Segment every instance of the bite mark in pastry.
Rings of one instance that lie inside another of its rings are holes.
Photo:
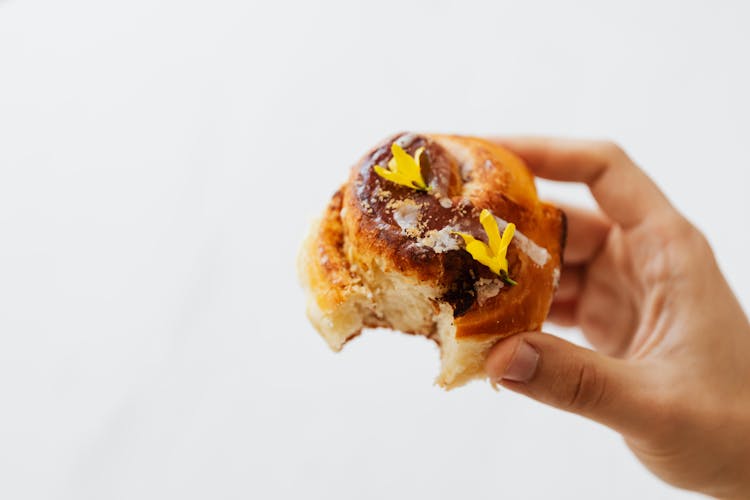
[[[533,177],[520,158],[504,148],[478,138],[447,135],[402,133],[390,138],[368,153],[353,167],[348,181],[334,194],[320,220],[313,225],[300,253],[298,272],[308,295],[307,316],[335,352],[366,327],[384,327],[429,337],[440,346],[442,367],[436,382],[448,390],[485,375],[483,366],[488,349],[499,339],[519,332],[538,330],[545,320],[559,277],[565,234],[564,212],[538,199]]]

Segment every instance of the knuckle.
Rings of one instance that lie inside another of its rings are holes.
[[[606,391],[606,382],[604,377],[598,368],[593,365],[583,363],[579,366],[573,377],[573,384],[569,387],[569,391],[565,399],[565,408],[571,411],[580,413],[594,410],[601,405]]]
[[[685,217],[678,213],[672,213],[671,216],[666,219],[665,224],[668,224],[673,236],[679,239],[690,240],[693,236],[693,235],[699,232]]]
[[[649,225],[645,229],[650,233],[660,238],[665,244],[670,243],[677,243],[683,245],[697,243],[705,239],[700,231],[683,216],[675,210],[670,210],[652,218]]]
[[[639,248],[638,252],[638,260],[643,263],[641,267],[641,276],[651,285],[667,282],[689,273],[694,266],[694,257],[688,249],[693,229],[687,221],[675,212],[654,218],[642,230],[648,234],[647,238],[650,243]]]
[[[603,175],[608,169],[617,169],[621,168],[625,165],[632,164],[632,162],[623,148],[613,141],[605,140],[601,140],[592,142],[590,147],[594,157],[598,162],[597,168],[594,169],[593,177],[587,182],[591,183],[595,182],[599,176]]]
[[[597,147],[601,155],[606,158],[613,159],[620,159],[628,156],[625,151],[618,143],[610,140],[604,140],[597,143]]]
[[[684,221],[681,236],[682,240],[693,249],[703,255],[713,253],[709,242],[704,233],[687,220],[688,219],[683,218]]]
[[[682,245],[684,242],[689,240],[694,229],[680,214],[675,211],[669,211],[655,216],[650,220],[648,226],[644,227],[643,231],[648,233],[653,238],[663,247],[677,244]]]
[[[690,261],[691,265],[694,258],[707,259],[713,257],[713,252],[707,239],[703,233],[681,214],[675,212],[661,222],[659,229],[659,233],[663,234],[668,244],[664,246],[670,247],[683,256],[683,260]]]

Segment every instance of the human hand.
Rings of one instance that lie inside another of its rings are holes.
[[[550,311],[549,320],[562,325],[580,327],[596,352],[540,332],[523,333],[500,341],[491,352],[486,365],[489,376],[503,386],[547,404],[591,418],[621,433],[632,451],[655,475],[676,486],[723,498],[750,498],[750,323],[720,271],[707,241],[668,201],[653,182],[616,146],[609,143],[534,138],[496,140],[522,157],[537,176],[555,180],[587,183],[602,212],[568,208],[568,238],[560,284]]]

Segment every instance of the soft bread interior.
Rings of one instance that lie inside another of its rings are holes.
[[[441,348],[441,371],[436,380],[436,384],[447,389],[455,388],[463,385],[472,380],[486,378],[484,363],[488,351],[497,340],[497,336],[472,337],[460,339],[455,338],[456,329],[453,318],[453,309],[447,304],[442,304],[440,313],[436,318],[437,337]]]
[[[320,287],[333,285],[315,280],[315,267],[318,263],[309,257],[316,254],[312,246],[318,239],[319,224],[315,224],[300,255],[299,270],[303,285],[308,291],[307,314],[311,322],[334,351],[339,351],[348,340],[357,335],[366,327],[384,327],[409,333],[422,335],[433,340],[439,345],[441,353],[441,370],[435,383],[447,389],[458,387],[473,379],[484,377],[483,363],[487,350],[492,346],[493,338],[470,338],[458,340],[455,336],[454,312],[451,305],[438,299],[444,294],[442,290],[395,271],[387,270],[385,263],[377,259],[367,263],[356,261],[349,266],[350,280],[342,289],[338,300],[334,303],[320,298],[328,298]]]
[[[326,269],[325,265],[335,261],[333,257],[338,257],[338,262],[345,262],[343,254],[337,250],[332,250],[320,241],[326,242],[324,227],[326,223],[326,219],[314,221],[298,256],[298,272],[301,283],[306,292],[307,304],[306,310],[308,318],[314,327],[334,351],[340,351],[346,341],[362,332],[365,318],[373,308],[372,295],[366,287],[362,286],[361,279],[348,269],[337,269],[333,271]]]

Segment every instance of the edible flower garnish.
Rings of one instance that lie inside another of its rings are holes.
[[[421,191],[428,191],[431,189],[426,184],[421,174],[421,166],[426,164],[427,160],[427,156],[423,154],[425,148],[421,147],[417,150],[413,158],[407,153],[399,145],[394,142],[391,146],[392,157],[388,164],[388,170],[378,165],[374,166],[375,172],[380,176],[392,182]]]
[[[515,225],[512,223],[508,223],[501,236],[496,219],[487,209],[483,209],[479,219],[487,235],[489,241],[488,245],[468,234],[459,232],[454,233],[461,236],[464,240],[466,244],[466,251],[470,253],[473,258],[482,264],[490,268],[491,271],[499,275],[501,280],[506,284],[512,286],[518,284],[508,276],[508,262],[506,256],[507,250],[515,232]]]

